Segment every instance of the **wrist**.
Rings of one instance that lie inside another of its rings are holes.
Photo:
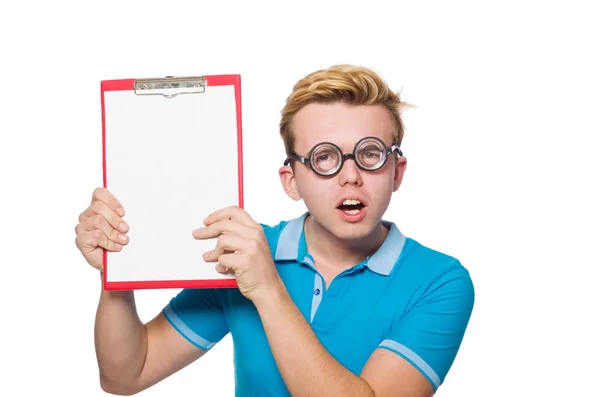
[[[257,290],[255,295],[252,297],[252,301],[259,311],[262,309],[267,309],[275,304],[280,303],[284,299],[289,296],[286,288],[282,281],[278,276],[277,280],[272,283],[261,290]]]

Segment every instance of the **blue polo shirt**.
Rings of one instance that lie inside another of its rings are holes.
[[[271,226],[263,226],[278,271],[291,297],[325,348],[346,368],[358,375],[374,350],[380,348],[394,352],[407,360],[424,375],[436,391],[443,382],[454,360],[464,335],[474,305],[474,289],[469,273],[457,259],[429,248],[403,235],[394,223],[384,222],[389,232],[382,246],[371,257],[336,276],[327,289],[307,249],[304,232],[305,213],[300,217]],[[165,307],[163,312],[172,325],[190,342],[201,349],[209,350],[228,333],[232,335],[234,354],[236,396],[285,396],[289,394],[272,355],[260,318],[254,305],[236,289],[183,289]]]

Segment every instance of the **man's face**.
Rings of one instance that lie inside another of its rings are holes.
[[[288,167],[282,167],[282,181],[287,193],[294,199],[303,199],[310,213],[318,224],[337,237],[344,239],[355,239],[365,237],[371,233],[378,224],[389,205],[392,193],[399,188],[406,165],[406,158],[397,159],[397,152],[389,156],[384,166],[376,171],[365,171],[360,169],[354,160],[346,160],[338,173],[331,177],[320,176],[313,172],[310,166],[295,162],[293,174]],[[310,150],[318,143],[329,142],[336,144],[344,154],[351,153],[359,140],[365,137],[378,137],[389,147],[393,142],[393,124],[389,112],[382,106],[349,106],[341,104],[310,104],[297,113],[294,118],[292,128],[296,141],[294,149],[297,154],[307,157]]]

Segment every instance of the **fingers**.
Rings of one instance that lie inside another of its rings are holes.
[[[221,220],[230,219],[241,224],[252,227],[260,226],[257,222],[252,219],[249,214],[238,206],[230,206],[216,211],[208,215],[204,220],[205,225],[209,225],[213,223],[221,221]]]
[[[215,269],[218,273],[225,274],[235,274],[235,269],[234,269],[231,267],[220,264],[222,263],[218,263],[215,265]],[[233,254],[227,254],[230,255],[235,255]]]
[[[204,261],[210,262],[217,261],[219,258],[221,256],[228,252],[232,252],[234,253],[241,250],[244,250],[248,244],[248,240],[238,236],[234,235],[221,235],[218,239],[216,245],[214,249],[203,254]]]
[[[96,214],[85,220],[81,223],[76,226],[76,233],[79,234],[84,232],[91,231],[97,229],[101,230],[108,239],[118,244],[123,245],[127,244],[129,242],[129,238],[124,232],[125,228],[118,230],[112,227],[106,219],[105,217],[99,214]]]
[[[88,207],[79,217],[79,224],[75,227],[77,247],[85,254],[89,253],[98,247],[111,251],[120,251],[124,245],[129,243],[129,237],[125,234],[129,231],[129,227],[122,217],[125,213],[122,205],[109,191],[103,188],[97,188],[93,194],[91,203]]]
[[[123,245],[115,242],[109,239],[106,234],[99,229],[92,229],[94,230],[85,231],[81,233],[77,234],[75,241],[77,246],[84,255],[99,247],[106,249],[108,251],[119,251],[123,249]]]
[[[247,261],[246,255],[241,253],[228,253],[222,255],[218,257],[218,262],[219,262],[216,266],[216,270],[221,273],[230,273],[234,272]]]
[[[125,234],[129,229],[127,223],[103,201],[94,201],[88,208],[85,213],[86,214],[80,222],[83,223],[90,218],[100,216],[105,219],[112,228],[117,230]]]
[[[202,239],[216,237],[222,234],[231,234],[241,236],[249,236],[253,234],[253,229],[246,225],[230,219],[224,219],[213,223],[212,223],[204,227],[197,229],[192,232],[194,238],[198,239]]]
[[[105,188],[97,188],[94,192],[92,197],[92,201],[101,201],[105,203],[116,213],[120,216],[125,216],[125,211],[122,204],[116,198],[112,193]]]
[[[79,220],[81,222],[91,216],[95,213],[93,207],[96,202],[102,202],[107,205],[110,210],[116,214],[121,217],[125,215],[125,211],[122,204],[117,200],[115,196],[111,193],[107,189],[98,187],[94,190],[90,206],[80,215]]]

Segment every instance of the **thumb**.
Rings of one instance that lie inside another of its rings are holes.
[[[232,267],[218,263],[215,267],[216,271],[221,274],[235,274],[235,269]]]
[[[242,265],[241,261],[243,261],[243,256],[236,253],[229,253],[218,256],[218,263],[215,267],[216,271],[222,274],[235,274]]]

